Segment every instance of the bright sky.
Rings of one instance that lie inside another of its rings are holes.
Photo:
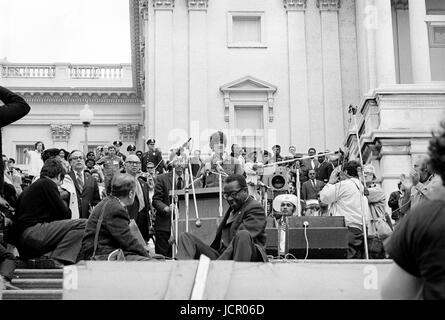
[[[6,57],[9,62],[32,63],[50,63],[59,62],[82,63],[131,63],[131,58],[129,12],[129,0],[0,0],[0,60]]]

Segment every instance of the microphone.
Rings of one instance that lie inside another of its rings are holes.
[[[266,189],[270,189],[270,187],[263,183],[264,182],[259,181],[257,182],[259,186],[264,187]]]

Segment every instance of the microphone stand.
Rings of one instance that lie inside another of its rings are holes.
[[[298,161],[305,159],[309,159],[314,158],[321,156],[332,155],[342,153],[339,151],[334,151],[336,152],[322,153],[316,155],[310,156],[305,156],[303,157],[286,160],[281,161],[277,162],[270,163],[262,166],[264,167],[262,168],[267,167],[274,166],[288,163]]]
[[[173,237],[174,238],[172,244],[172,258],[175,259],[176,253],[176,232],[175,228],[176,224],[175,219],[177,222],[177,217],[173,217],[175,216],[175,182],[176,174],[174,166],[173,165],[172,172],[172,199],[171,212],[171,237]]]
[[[186,151],[187,149],[187,169],[189,173],[189,179],[191,183],[192,191],[196,216],[196,220],[195,224],[197,228],[201,227],[201,221],[199,217],[199,215],[196,197],[196,193],[194,183],[201,178],[197,178],[195,181],[193,178],[193,174],[191,164],[191,148],[185,148],[189,142],[190,142],[191,138],[183,145],[185,149]],[[188,225],[189,203],[189,191],[187,186],[186,191],[186,199],[185,203],[186,209],[186,231],[188,231]]]
[[[366,185],[365,181],[364,180],[363,174],[361,174],[359,178],[360,178],[362,186],[361,186],[360,190],[362,198],[360,202],[361,204],[362,215],[363,233],[364,239],[365,255],[365,259],[369,261],[368,245],[367,236],[367,232],[366,228],[367,228],[366,222],[365,211],[363,205],[364,189]],[[360,140],[358,130],[357,121],[356,117],[357,107],[353,107],[352,105],[349,105],[348,113],[353,115],[352,116],[354,121],[355,137],[356,135],[358,149],[361,168],[363,168],[364,164],[363,163],[363,159],[360,144]]]

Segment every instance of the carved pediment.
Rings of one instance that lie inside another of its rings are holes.
[[[247,76],[229,83],[220,87],[221,92],[240,91],[256,91],[275,92],[278,88],[268,83],[250,76]]]
[[[266,82],[255,78],[250,76],[247,76],[229,83],[220,87],[220,89],[224,95],[225,117],[225,121],[229,123],[229,112],[230,102],[232,99],[232,93],[241,92],[264,92],[266,95],[269,114],[269,121],[272,122],[273,120],[274,94],[277,90],[277,87]]]

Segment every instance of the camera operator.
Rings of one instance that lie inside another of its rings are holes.
[[[320,201],[325,204],[329,204],[329,216],[344,216],[346,225],[348,229],[348,240],[349,244],[348,255],[348,259],[356,258],[358,259],[362,258],[364,253],[363,244],[363,224],[362,215],[366,214],[367,219],[369,215],[368,203],[362,192],[363,187],[359,179],[359,174],[361,167],[357,161],[350,161],[334,169],[327,184],[320,192]]]

